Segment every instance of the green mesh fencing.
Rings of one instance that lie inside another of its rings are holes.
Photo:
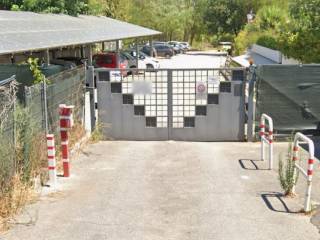
[[[45,85],[41,84],[34,85],[30,87],[25,87],[26,104],[32,114],[35,121],[45,130],[47,120],[49,132],[57,133],[59,126],[59,104],[75,105],[73,117],[75,121],[81,122],[83,118],[84,95],[85,73],[84,67],[80,67],[75,69],[70,70],[59,73],[48,78],[49,83]],[[46,92],[44,92],[44,88],[46,88]],[[48,109],[44,109],[46,105]]]
[[[315,134],[320,134],[320,100],[319,96],[320,90],[320,65],[264,65],[257,68],[256,117],[255,116],[256,122],[258,122],[262,113],[266,113],[272,117],[274,122],[274,127],[277,133],[291,134],[294,131],[300,131]]]
[[[14,119],[14,105],[12,101],[15,98],[13,93],[9,90],[11,82],[6,83],[8,84],[3,84],[5,85],[0,84],[0,112],[1,116],[0,123],[0,181],[1,191],[5,186],[5,184],[10,178],[14,173],[15,169],[15,157],[14,144],[15,140]]]
[[[23,100],[24,96],[24,87],[27,86],[32,86],[33,84],[34,78],[31,71],[30,70],[30,66],[27,64],[0,64],[0,80],[2,79],[6,79],[14,75],[16,76],[16,80],[19,84],[18,89],[17,96],[19,100]],[[48,77],[58,73],[66,69],[62,66],[56,65],[50,65],[48,66],[41,66],[40,69],[45,76]]]

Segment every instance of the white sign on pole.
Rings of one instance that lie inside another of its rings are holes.
[[[214,84],[215,85],[219,84],[219,79],[217,77],[213,76],[209,76],[208,79],[208,83],[210,84]]]
[[[133,94],[145,95],[149,95],[152,94],[152,83],[147,81],[134,81],[132,86],[132,90]]]

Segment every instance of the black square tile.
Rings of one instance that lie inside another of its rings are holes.
[[[184,117],[184,127],[195,127],[195,118],[193,117]]]
[[[230,94],[231,90],[231,82],[220,82],[220,92],[229,92]]]
[[[157,125],[157,118],[155,117],[146,117],[146,127],[156,127]]]
[[[135,115],[144,116],[145,114],[145,107],[143,106],[134,106],[134,113]]]
[[[102,71],[98,73],[99,75],[99,81],[110,81],[110,72],[108,71]]]
[[[199,116],[206,116],[207,114],[207,107],[205,106],[196,106],[196,115]]]
[[[113,83],[111,83],[111,93],[122,93],[122,84],[117,82]]]
[[[123,94],[123,104],[133,104],[133,95],[131,94]]]
[[[242,70],[233,70],[232,73],[232,81],[244,81],[245,77],[245,72]]]
[[[208,104],[219,104],[219,94],[208,94],[208,100],[207,98]]]

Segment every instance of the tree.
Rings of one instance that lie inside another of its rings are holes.
[[[283,26],[283,30],[280,39],[280,46],[282,51],[286,56],[291,57],[306,63],[319,63],[320,61],[320,0],[291,0],[289,4],[289,12],[291,19]]]

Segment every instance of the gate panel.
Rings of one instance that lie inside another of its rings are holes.
[[[96,72],[98,91],[98,98],[99,120],[102,122],[105,136],[112,139],[127,140],[168,140],[168,92],[167,87],[168,83],[167,78],[169,73],[165,70],[156,72],[148,72],[144,71],[138,75],[130,75],[126,77],[121,76],[118,71],[110,71],[101,69]],[[133,94],[135,82],[143,82],[150,83],[152,88],[152,93],[147,95],[143,94]]]
[[[174,140],[195,141],[236,141],[244,139],[244,123],[245,119],[244,102],[244,86],[243,81],[231,81],[237,80],[232,71],[225,71],[209,69],[207,70],[172,70],[172,113],[173,123],[169,138]]]
[[[103,123],[105,135],[110,138],[128,140],[163,140],[206,141],[233,141],[244,140],[244,124],[245,118],[244,95],[244,84],[245,74],[243,69],[235,71],[223,71],[219,69],[200,69],[160,70],[156,72],[141,71],[137,74],[124,77],[117,71],[98,69],[96,73],[98,89],[99,120]],[[137,92],[138,83],[143,86],[150,86],[150,92],[145,93]]]

